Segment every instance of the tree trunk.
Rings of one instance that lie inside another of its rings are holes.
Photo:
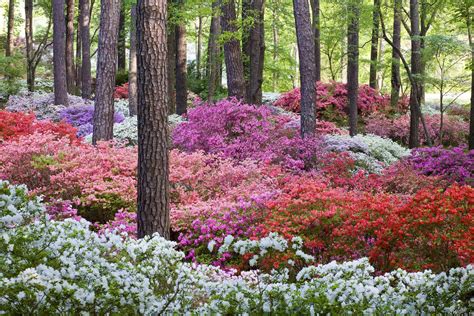
[[[75,76],[74,53],[74,11],[75,7],[74,0],[67,0],[67,10],[66,19],[67,23],[66,32],[66,46],[65,50],[66,58],[66,72],[67,90],[69,94],[74,94],[75,90]]]
[[[358,63],[359,55],[359,22],[360,10],[358,0],[351,0],[348,8],[349,20],[347,34],[348,65],[347,68],[347,90],[348,98],[349,120],[349,131],[351,136],[355,136],[357,133],[357,125],[358,117],[357,119],[358,83],[358,77],[359,67]]]
[[[7,34],[5,52],[5,56],[11,56],[12,54],[14,30],[14,18],[15,0],[9,0],[8,13]]]
[[[186,28],[184,24],[177,24],[176,27],[176,93],[176,114],[181,115],[187,112],[187,69],[186,34]]]
[[[298,50],[300,60],[299,63],[301,87],[301,135],[303,139],[314,134],[316,129],[316,109],[315,105],[316,99],[315,81],[314,38],[310,18],[309,6],[307,0],[293,0],[293,4],[295,21]]]
[[[126,68],[126,43],[125,22],[125,14],[123,8],[122,8],[120,12],[119,28],[118,47],[118,70],[123,72]]]
[[[414,81],[414,85],[412,85],[410,96],[410,123],[409,148],[415,148],[419,146],[419,117],[417,108],[421,103],[420,77],[421,75],[421,57],[420,34],[418,0],[410,0],[410,11],[411,33],[411,71]]]
[[[64,0],[53,0],[53,39],[54,43],[53,48],[54,78],[54,99],[55,104],[68,106],[68,100],[66,78],[66,58],[65,54],[66,42],[66,29],[64,11],[64,7],[65,5]]]
[[[27,85],[29,91],[34,91],[35,87],[35,74],[33,62],[33,0],[25,0],[25,33],[26,47],[27,69]]]
[[[248,56],[248,72],[249,76],[246,87],[246,102],[250,104],[262,104],[262,98],[263,70],[265,49],[264,34],[264,0],[254,0],[251,4],[251,11],[254,18],[253,23],[249,31]]]
[[[196,63],[196,77],[198,80],[201,79],[201,69],[202,41],[202,16],[199,16],[198,19],[197,38],[197,44]]]
[[[316,81],[321,81],[321,55],[320,32],[320,0],[311,0],[313,19],[312,23],[314,39],[315,51],[315,67]]]
[[[76,41],[75,68],[75,78],[76,94],[79,94],[82,89],[81,87],[82,79],[81,73],[82,71],[82,40],[80,22],[80,12],[77,17],[77,28]]]
[[[369,83],[369,86],[377,90],[377,79],[378,57],[378,52],[379,30],[379,20],[380,4],[380,0],[374,0],[374,2],[372,28],[371,44],[370,59]]]
[[[234,0],[227,0],[221,2],[221,9],[222,13],[221,22],[222,32],[228,33],[230,37],[224,44],[224,53],[226,68],[228,91],[228,97],[235,97],[238,99],[243,99],[245,95],[245,84],[242,59],[240,45],[240,43],[237,37],[236,16]]]
[[[213,99],[218,85],[217,81],[219,76],[218,74],[219,68],[218,64],[220,61],[220,53],[218,41],[218,37],[220,33],[220,18],[216,12],[218,4],[215,0],[212,5],[213,9],[209,34],[208,49],[207,78],[208,76],[208,100],[210,103]]]
[[[95,106],[93,125],[93,137],[92,141],[94,145],[100,140],[109,140],[113,138],[114,108],[114,101],[113,96],[115,85],[115,79],[117,64],[117,46],[121,5],[121,0],[101,0],[101,11],[98,49]],[[149,85],[153,84],[148,82]]]
[[[137,113],[137,40],[136,36],[137,32],[136,27],[136,20],[137,14],[136,9],[137,9],[135,4],[131,4],[131,15],[130,38],[130,48],[129,71],[129,85],[128,89],[129,111],[129,115],[134,117]]]
[[[469,41],[471,52],[471,87],[470,110],[470,124],[469,141],[468,143],[470,151],[474,149],[474,44],[472,30],[471,31],[472,23],[472,16],[467,11],[466,23],[468,34]]]
[[[90,99],[92,92],[91,81],[91,71],[90,48],[90,9],[89,0],[80,0],[79,4],[80,8],[80,29],[82,49],[81,48],[82,54],[81,79],[82,81],[81,85],[82,89],[81,94],[82,98],[86,99]]]
[[[396,111],[398,108],[398,103],[400,91],[401,84],[400,69],[400,58],[397,53],[396,49],[401,50],[401,16],[402,0],[395,0],[394,4],[394,8],[393,35],[393,44],[397,49],[392,48],[391,76],[391,108]]]
[[[138,76],[138,206],[137,218],[139,239],[157,232],[167,240],[170,236],[169,199],[168,133],[167,117],[168,113],[168,87],[167,70],[168,62],[167,55],[166,0],[138,0],[137,10]]]

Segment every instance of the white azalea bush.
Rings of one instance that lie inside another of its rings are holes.
[[[374,271],[366,258],[341,264],[334,262],[327,264],[302,268],[295,277],[290,277],[286,267],[267,274],[254,270],[238,274],[231,271],[226,272],[214,267],[183,262],[183,253],[175,249],[175,244],[158,236],[137,240],[109,231],[99,234],[90,230],[90,224],[84,220],[53,221],[48,216],[40,199],[30,197],[24,186],[13,186],[3,181],[0,186],[0,313],[33,315],[68,314],[119,314],[123,315],[190,314],[299,314],[303,315],[352,313],[360,314],[459,314],[473,311],[474,267],[451,269],[448,273],[434,274],[429,271],[410,273],[400,270],[374,277]],[[305,262],[313,262],[313,257],[300,252],[301,239],[295,238],[289,242],[274,233],[259,241],[235,239],[228,235],[218,252],[255,253],[257,261],[271,251],[284,252],[291,246]]]
[[[386,167],[409,155],[410,154],[410,150],[403,147],[389,139],[370,134],[365,135],[357,135],[353,137],[346,135],[326,135],[324,138],[325,145],[328,150],[338,152],[349,152],[351,156],[355,159],[357,167],[372,173],[380,173],[384,167]]]

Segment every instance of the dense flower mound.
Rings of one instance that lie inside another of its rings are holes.
[[[116,86],[114,92],[114,99],[128,99],[128,92],[129,86],[128,82],[127,82],[120,86]]]
[[[48,120],[38,121],[34,114],[30,114],[19,112],[18,113],[5,111],[0,111],[0,142],[18,138],[22,136],[37,133],[50,133],[55,135],[60,138],[63,137],[69,137],[70,141],[76,141],[76,129],[70,125],[63,122],[56,123]]]
[[[434,143],[449,146],[458,146],[466,143],[468,132],[469,134],[469,126],[468,122],[463,121],[454,116],[444,116],[442,134],[440,134],[440,129],[441,119],[439,114],[429,115],[424,115],[429,135]],[[410,118],[408,114],[393,118],[387,117],[381,114],[374,114],[366,120],[366,132],[391,139],[407,146],[409,142],[409,134]],[[420,143],[426,144],[425,134],[420,121],[419,130]]]
[[[12,112],[33,112],[39,120],[48,119],[54,121],[60,121],[60,111],[66,108],[62,105],[54,105],[54,93],[28,93],[23,95],[14,95],[10,96],[5,109]],[[78,96],[68,95],[69,106],[93,105],[93,100],[85,100]]]
[[[438,176],[450,182],[457,182],[463,184],[474,185],[474,150],[469,151],[464,147],[458,147],[447,149],[445,149],[441,147],[419,148],[414,150],[408,160],[412,167],[421,174],[429,176]]]
[[[84,220],[50,221],[39,199],[30,197],[24,186],[12,186],[5,182],[0,183],[0,311],[7,314],[53,314],[59,311],[63,313],[124,314],[233,314],[270,313],[277,314],[354,313],[371,314],[378,313],[401,314],[465,314],[474,307],[468,297],[474,283],[474,267],[452,269],[446,273],[435,274],[430,271],[411,273],[400,270],[377,276],[366,259],[341,263],[332,262],[326,265],[310,265],[314,258],[302,251],[302,240],[294,237],[290,243],[276,234],[270,234],[259,241],[235,239],[229,234],[218,252],[232,252],[244,255],[250,253],[252,262],[256,264],[267,256],[281,254],[291,248],[295,258],[287,261],[286,267],[277,268],[269,274],[255,270],[238,275],[205,265],[194,265],[183,261],[184,254],[174,249],[175,244],[158,236],[136,240],[111,232],[100,234],[91,231],[89,223]],[[304,267],[298,267],[298,262],[305,262]]]
[[[317,82],[316,86],[317,100],[317,112],[320,117],[325,117],[329,118],[333,115],[341,115],[347,112],[347,91],[346,84],[337,82],[324,83],[322,82]],[[390,103],[389,97],[381,94],[376,90],[366,85],[361,85],[359,88],[358,101],[358,110],[361,115],[366,116],[376,111],[386,108]],[[296,88],[282,95],[274,104],[287,110],[298,113],[300,112],[300,103],[301,97],[300,88]]]

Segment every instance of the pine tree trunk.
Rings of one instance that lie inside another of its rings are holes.
[[[14,18],[15,0],[9,0],[8,13],[7,34],[5,52],[5,56],[11,56],[12,54],[14,30]]]
[[[348,98],[349,120],[349,131],[351,136],[357,135],[357,125],[358,117],[357,119],[358,85],[358,75],[359,67],[358,63],[359,55],[359,15],[360,17],[358,0],[351,0],[348,7],[349,20],[347,34],[348,65],[347,66],[347,90]]]
[[[411,73],[414,80],[414,84],[411,88],[410,99],[410,123],[409,146],[411,148],[419,147],[419,122],[418,107],[421,103],[420,77],[421,73],[421,55],[420,34],[418,0],[410,0],[410,10],[411,32]]]
[[[379,20],[380,4],[380,0],[374,0],[374,2],[372,28],[371,44],[370,59],[369,83],[369,86],[377,90],[377,83],[378,53],[379,31]]]
[[[176,30],[175,26],[170,23],[167,26],[168,30],[167,33],[168,65],[167,70],[168,68],[168,93],[169,99],[168,103],[169,109],[169,114],[176,114],[176,91],[175,87],[176,81]],[[171,2],[168,0],[168,4]]]
[[[74,53],[74,8],[75,10],[74,0],[67,0],[67,10],[66,19],[67,23],[66,32],[66,48],[65,52],[66,56],[66,72],[67,90],[69,94],[75,94],[75,76]]]
[[[184,24],[180,24],[176,26],[176,114],[181,115],[187,112],[187,62],[186,39],[186,29]]]
[[[157,232],[163,237],[169,239],[170,235],[169,202],[169,176],[168,153],[168,127],[167,123],[168,105],[167,69],[168,63],[167,55],[166,0],[138,0],[137,11],[137,34],[138,52],[137,56],[138,68],[138,199],[138,207],[137,218],[139,239]]]
[[[212,5],[213,7],[213,14],[211,18],[211,22],[209,34],[208,47],[208,61],[207,65],[208,89],[208,100],[210,103],[213,99],[217,88],[218,72],[220,57],[219,45],[217,41],[218,37],[220,33],[220,17],[216,14],[218,4],[216,0]]]
[[[33,0],[25,0],[25,33],[26,47],[27,69],[27,85],[29,91],[35,91],[35,74],[33,62]]]
[[[315,81],[314,38],[310,18],[309,6],[307,0],[293,0],[293,4],[295,20],[296,33],[299,57],[300,59],[299,65],[301,86],[301,136],[304,138],[313,135],[316,129],[316,109],[315,105],[316,99]]]
[[[137,113],[137,55],[136,22],[136,18],[137,14],[136,9],[137,9],[135,4],[131,4],[131,16],[130,39],[130,49],[129,72],[129,85],[128,89],[129,111],[129,115],[134,117]]]
[[[81,79],[82,82],[81,85],[82,90],[81,93],[82,98],[86,99],[90,99],[92,93],[91,78],[91,71],[90,48],[90,9],[89,0],[79,0],[80,12],[80,26],[81,42],[82,46],[81,50],[82,54]]]
[[[82,40],[80,22],[80,12],[77,17],[77,26],[76,41],[75,66],[75,78],[76,94],[79,94],[82,90]]]
[[[398,103],[400,91],[401,84],[400,69],[400,58],[394,48],[392,48],[391,76],[391,108],[396,111],[398,108]],[[401,48],[401,16],[402,0],[394,0],[394,10],[393,33],[392,37],[393,44],[399,51]]]
[[[198,80],[201,79],[201,72],[202,44],[202,16],[199,16],[198,19],[197,38],[197,44],[196,63],[196,77]]]
[[[222,11],[221,23],[222,31],[233,36],[224,43],[224,53],[227,77],[228,95],[230,97],[235,97],[242,100],[245,96],[245,84],[240,44],[239,40],[236,37],[237,30],[236,23],[236,16],[234,0],[227,0],[221,2],[221,13]]]
[[[472,17],[467,15],[466,21],[468,33],[469,42],[471,51],[471,87],[470,110],[470,125],[469,140],[468,144],[470,150],[474,150],[474,44],[472,30],[471,31],[472,25]]]
[[[248,72],[249,76],[246,88],[246,102],[250,104],[262,104],[262,98],[263,70],[265,46],[264,39],[264,0],[254,0],[251,4],[251,8],[254,19],[252,26],[249,31],[248,58],[249,56],[248,68],[249,66]]]
[[[117,63],[117,47],[121,4],[121,0],[101,0],[101,11],[98,49],[95,106],[93,126],[93,136],[92,141],[94,145],[100,140],[109,140],[113,138],[114,108],[114,101],[113,96],[115,85],[115,79]]]
[[[64,0],[53,0],[53,52],[54,74],[54,94],[55,104],[68,106],[68,100],[66,78],[66,58],[65,54],[66,50],[66,29],[64,11],[64,7],[65,5]]]
[[[315,67],[316,81],[321,81],[321,55],[320,32],[320,0],[311,0],[312,11],[313,15],[313,19],[312,23],[314,39],[315,51]]]
[[[126,43],[125,22],[125,14],[123,9],[122,7],[120,14],[119,27],[118,48],[118,70],[121,71],[125,71],[126,67]]]

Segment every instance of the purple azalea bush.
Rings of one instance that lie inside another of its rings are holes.
[[[421,174],[429,176],[440,176],[450,182],[457,182],[461,184],[474,185],[474,150],[467,151],[465,147],[457,147],[445,149],[441,146],[435,147],[420,148],[413,150],[411,155],[408,159],[408,161],[415,170]]]

